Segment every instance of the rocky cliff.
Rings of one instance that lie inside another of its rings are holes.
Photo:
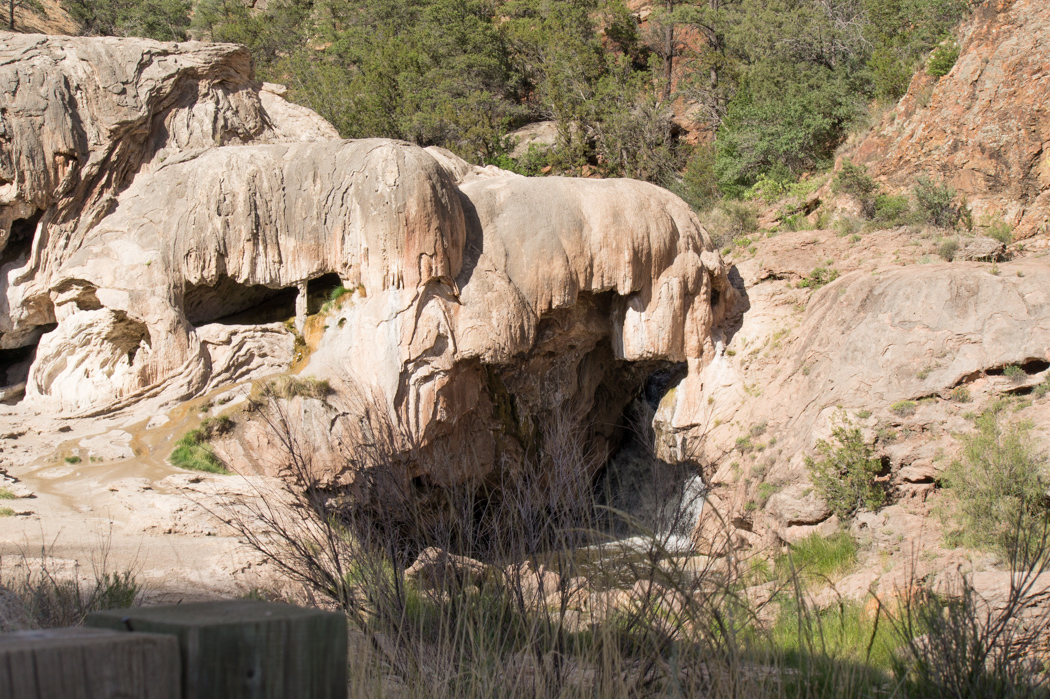
[[[1050,221],[1050,79],[1046,59],[1046,47],[1050,34],[1050,6],[1040,0],[992,0],[982,3],[960,30],[960,54],[949,74],[937,79],[923,70],[917,72],[906,95],[857,149],[856,160],[868,164],[872,173],[892,186],[910,187],[919,175],[940,177],[967,197],[977,218],[1000,216],[1015,227],[1015,237],[1024,238],[1047,232]]]

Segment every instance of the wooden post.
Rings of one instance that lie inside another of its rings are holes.
[[[170,635],[138,634],[134,636],[102,629],[65,628],[39,631],[25,631],[0,634],[0,699],[179,699],[181,695],[180,657],[177,639]]]
[[[255,601],[239,600],[102,611],[87,616],[86,625],[125,631],[172,634],[177,636],[182,657],[183,698],[190,699],[344,699],[347,695],[347,624],[344,614]]]

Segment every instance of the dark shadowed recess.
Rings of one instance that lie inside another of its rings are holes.
[[[307,287],[308,305],[308,313],[313,314],[318,313],[322,307],[329,299],[333,291],[342,286],[342,282],[338,274],[334,273],[329,273],[313,279],[309,280]]]
[[[0,255],[0,267],[17,262],[22,259],[27,258],[31,250],[36,228],[44,212],[39,210],[29,217],[13,221],[7,243]]]
[[[286,321],[295,316],[295,302],[298,292],[296,287],[272,288],[262,285],[248,285],[240,283],[226,275],[221,275],[215,285],[187,284],[184,291],[183,309],[188,321],[195,327],[209,323],[219,323],[227,325],[260,324]]]

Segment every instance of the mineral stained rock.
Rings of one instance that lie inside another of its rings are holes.
[[[254,83],[248,53],[234,46],[1,34],[0,39],[0,255],[0,346],[37,348],[26,378],[26,400],[64,412],[106,412],[145,400],[171,403],[222,384],[288,370],[314,285],[331,279],[350,292],[325,310],[324,327],[303,373],[330,381],[336,392],[369,396],[380,402],[415,449],[450,444],[473,449],[483,474],[508,450],[523,453],[541,418],[563,411],[586,417],[599,450],[612,448],[621,412],[653,370],[682,364],[695,373],[713,356],[722,317],[735,301],[725,266],[686,203],[662,189],[636,181],[522,177],[492,168],[476,168],[445,151],[386,140],[343,141],[319,116],[282,100],[279,87]],[[322,406],[298,399],[300,410],[327,412],[319,427],[303,413],[303,429],[322,429],[314,443],[332,443],[343,418],[338,394]],[[455,469],[440,473],[409,473],[447,480]]]

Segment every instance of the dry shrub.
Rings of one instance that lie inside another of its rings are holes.
[[[89,571],[84,570],[77,561],[67,567],[52,556],[47,547],[42,547],[38,559],[22,551],[18,561],[0,581],[20,601],[30,628],[45,629],[80,625],[90,612],[107,609],[132,607],[140,601],[142,589],[131,570],[113,572],[108,569],[108,542],[104,542],[92,557]]]
[[[873,621],[857,625],[858,610],[811,610],[804,582],[791,564],[773,582],[754,588],[759,565],[727,547],[704,557],[676,555],[671,546],[696,503],[675,500],[656,531],[607,505],[595,491],[593,476],[599,457],[585,440],[586,427],[575,412],[552,413],[539,427],[537,449],[518,464],[505,463],[484,482],[421,486],[424,476],[461,463],[454,456],[420,448],[394,425],[384,404],[372,398],[358,400],[342,450],[357,479],[352,486],[335,486],[312,466],[309,449],[278,397],[271,395],[255,407],[281,445],[286,481],[252,501],[229,502],[222,515],[252,547],[303,587],[316,604],[345,611],[352,625],[351,688],[352,696],[445,697],[814,697],[925,696],[930,682],[947,688],[945,677],[921,674],[926,645],[912,637],[937,632],[918,606],[892,625],[877,612]],[[895,644],[912,643],[900,663],[898,680],[871,659],[877,636],[884,645],[893,625]],[[1032,678],[1011,675],[1007,681],[1033,687]],[[771,628],[769,618],[787,620]]]

